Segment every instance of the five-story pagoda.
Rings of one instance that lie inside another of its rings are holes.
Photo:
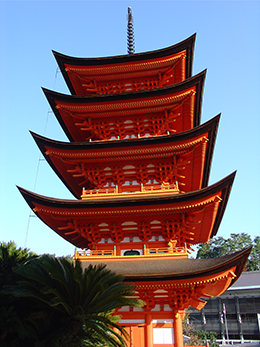
[[[128,54],[123,56],[87,59],[70,57],[54,52],[55,57],[72,95],[65,95],[47,90],[43,90],[53,111],[70,142],[59,142],[31,133],[45,158],[76,199],[66,200],[45,197],[19,188],[24,197],[37,216],[58,234],[81,250],[75,251],[75,257],[86,267],[90,264],[106,264],[108,268],[125,276],[125,281],[134,282],[137,296],[147,304],[142,309],[122,308],[118,311],[122,316],[120,324],[126,327],[131,337],[130,346],[147,347],[158,346],[183,346],[182,321],[184,310],[190,306],[200,310],[206,303],[201,297],[219,296],[239,277],[249,254],[249,249],[217,259],[202,260],[187,258],[194,245],[207,241],[217,233],[228,199],[235,173],[210,186],[208,182],[214,146],[220,115],[200,125],[201,106],[205,71],[192,77],[192,64],[195,35],[176,45],[163,49],[134,55],[134,48],[131,10],[129,8],[128,21]]]

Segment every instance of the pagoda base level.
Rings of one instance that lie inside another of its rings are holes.
[[[151,313],[147,312],[145,322],[137,324],[137,323],[132,324],[128,323],[123,323],[119,324],[124,327],[126,331],[129,336],[129,340],[127,344],[128,347],[184,347],[184,340],[182,326],[182,314],[176,313],[175,316],[176,318],[170,323],[157,323],[153,321]]]
[[[144,340],[145,332],[145,327],[133,326],[135,327],[125,327],[125,329],[127,332],[131,339],[131,341],[128,341],[128,347],[173,347],[177,347],[178,345],[173,342],[174,343],[153,343],[150,345],[146,344],[146,341]],[[206,347],[204,346],[192,346],[195,347]],[[183,347],[183,343],[182,341],[182,345]]]

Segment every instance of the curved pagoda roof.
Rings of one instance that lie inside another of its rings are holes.
[[[125,236],[124,223],[128,221],[134,221],[137,225],[136,235],[147,242],[152,236],[152,230],[151,226],[154,221],[159,221],[160,225],[155,234],[161,233],[163,238],[177,240],[177,246],[182,246],[186,243],[189,245],[206,242],[216,234],[226,206],[235,174],[235,172],[224,179],[213,185],[202,189],[198,191],[175,195],[162,194],[158,196],[132,196],[126,193],[122,204],[122,194],[118,199],[72,200],[57,199],[41,196],[21,188],[19,189],[26,201],[39,218],[58,234],[71,243],[80,248],[87,248],[88,244],[98,243],[103,238],[117,239],[122,241]],[[102,231],[106,222],[106,231]]]
[[[192,69],[193,53],[196,33],[187,39],[175,45],[163,49],[142,53],[100,58],[78,58],[65,55],[52,51],[70,91],[74,95],[104,94],[116,92],[155,88],[180,82],[192,76]]]
[[[161,185],[164,181],[172,184],[177,181],[182,192],[187,192],[197,190],[207,186],[220,114],[211,120],[198,127],[188,131],[172,135],[111,141],[103,141],[76,143],[68,143],[51,140],[33,133],[32,134],[43,155],[55,172],[76,198],[81,197],[83,187],[87,189],[103,188],[109,184],[122,185],[128,180],[132,181],[137,180],[138,184],[148,184],[151,179]],[[92,200],[95,195],[91,195]]]
[[[145,258],[141,256],[123,257],[116,257],[105,260],[107,268],[113,272],[123,274],[126,282],[134,282],[138,297],[145,301],[148,309],[154,308],[156,304],[162,305],[169,304],[174,311],[186,309],[190,306],[199,310],[205,306],[206,302],[200,298],[219,296],[232,285],[234,284],[241,274],[243,270],[252,247],[250,247],[222,257],[210,259],[199,259],[177,258],[173,256],[161,256]],[[104,264],[104,259],[100,258],[91,259],[86,257],[83,261],[81,261],[83,268],[87,267],[90,263],[94,266]],[[122,312],[123,316],[128,314]]]
[[[110,270],[124,275],[127,280],[134,280],[137,282],[141,282],[145,279],[147,281],[156,279],[172,280],[193,278],[194,279],[207,275],[212,275],[217,273],[221,270],[224,271],[234,266],[237,266],[237,274],[238,276],[243,269],[246,261],[252,247],[251,247],[238,251],[237,252],[216,258],[205,259],[177,258],[173,256],[153,257],[147,262],[143,262],[140,256],[133,257],[133,261],[128,257],[123,256],[118,258],[114,261],[107,260],[107,265]],[[90,260],[93,266],[102,263],[102,258],[97,258]],[[86,266],[87,261],[81,262]],[[237,280],[234,277],[233,283]],[[130,263],[134,263],[134,265],[130,265]]]
[[[112,138],[125,138],[129,136],[141,137],[161,135],[171,133],[176,133],[188,130],[199,125],[201,113],[202,96],[206,70],[199,74],[172,86],[159,88],[151,90],[142,90],[138,92],[123,93],[119,94],[78,96],[65,95],[45,89],[43,89],[46,96],[55,115],[67,136],[70,141],[80,142],[90,140],[108,140]]]

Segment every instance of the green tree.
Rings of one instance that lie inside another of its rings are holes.
[[[247,267],[247,271],[255,271],[260,270],[260,236],[258,236],[254,238],[253,243],[253,247],[246,265]]]
[[[185,310],[185,316],[182,322],[183,331],[183,335],[184,335],[190,338],[188,340],[184,342],[184,346],[202,346],[204,341],[196,334],[195,333],[195,329],[193,324],[189,320],[191,310]]]
[[[209,344],[210,347],[217,347],[220,345],[216,342],[217,340],[217,333],[215,332],[209,331],[211,332],[200,330],[198,330],[194,332],[198,337],[198,338],[204,342],[204,344]]]
[[[13,270],[17,267],[23,264],[33,257],[37,255],[26,248],[22,249],[23,248],[17,248],[16,244],[12,241],[7,243],[3,242],[0,243],[0,288],[5,284],[9,283],[13,283],[14,279],[16,276]]]
[[[139,307],[143,305],[142,301],[131,298],[134,293],[134,288],[123,281],[123,276],[114,274],[103,266],[90,266],[83,272],[80,262],[74,262],[67,258],[56,258],[47,254],[33,259],[14,271],[21,279],[12,285],[4,286],[2,290],[2,296],[10,296],[19,300],[14,312],[18,323],[16,331],[11,334],[5,334],[3,340],[8,342],[10,346],[64,347],[77,346],[105,346],[112,347],[125,346],[126,332],[116,323],[113,314],[114,310],[122,306],[132,306]]]
[[[184,342],[185,347],[186,346],[202,346],[207,344],[211,347],[218,347],[219,345],[217,342],[217,333],[215,332],[210,331],[210,332],[202,330],[195,330],[194,325],[189,320],[190,315],[191,311],[190,310],[186,310],[185,312],[185,316],[182,322],[183,330],[183,334],[189,337],[190,339]]]
[[[238,234],[234,233],[231,233],[230,237],[226,239],[222,237],[219,237],[210,239],[208,244],[200,244],[198,250],[196,259],[216,258],[222,256],[233,253],[247,247],[253,246],[251,253],[246,264],[246,271],[255,271],[260,270],[260,237],[258,236],[252,240],[250,235],[246,233],[242,233]]]
[[[6,341],[1,343],[0,345],[8,347],[12,345],[9,344],[9,337],[16,335],[15,331],[20,329],[21,325],[17,316],[17,313],[15,309],[18,303],[18,299],[11,296],[1,295],[1,291],[4,285],[8,285],[13,284],[20,278],[18,274],[16,274],[15,270],[22,266],[32,258],[36,257],[36,254],[32,253],[26,248],[17,248],[16,244],[12,241],[7,243],[3,242],[0,243],[0,341]]]

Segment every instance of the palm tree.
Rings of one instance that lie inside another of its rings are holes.
[[[90,266],[83,271],[80,262],[75,262],[67,258],[58,258],[48,255],[43,255],[30,261],[16,270],[16,274],[22,277],[16,284],[4,287],[3,293],[19,298],[21,307],[17,310],[18,320],[22,325],[22,329],[18,333],[20,340],[20,347],[23,340],[26,346],[52,347],[89,346],[102,346],[113,347],[126,346],[125,340],[127,336],[123,328],[116,323],[113,314],[114,310],[123,306],[130,306],[141,307],[143,302],[129,297],[134,295],[134,288],[123,281],[123,276],[114,274],[103,266]],[[12,339],[13,347],[18,339]]]
[[[27,249],[17,248],[16,244],[12,241],[7,243],[3,242],[0,243],[0,345],[4,347],[8,347],[12,345],[9,343],[13,338],[17,336],[16,332],[21,328],[21,324],[18,318],[16,308],[18,303],[18,299],[13,297],[9,295],[3,295],[2,290],[3,286],[11,285],[15,283],[20,277],[15,273],[15,269],[21,266],[37,255],[33,253]]]
[[[37,255],[31,252],[27,248],[21,249],[23,248],[17,248],[16,244],[12,241],[7,243],[3,242],[0,243],[0,290],[4,283],[5,284],[9,283],[13,283],[15,276],[13,270],[18,266],[22,265],[30,259]]]

